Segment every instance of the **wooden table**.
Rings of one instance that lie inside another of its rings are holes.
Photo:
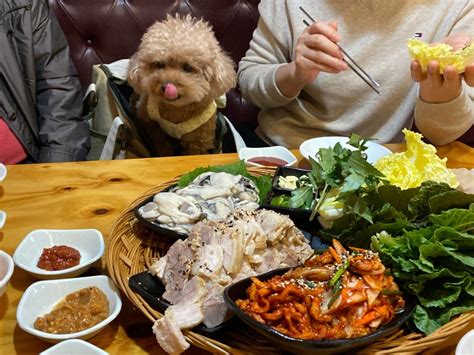
[[[42,228],[55,229],[96,228],[107,238],[111,227],[121,211],[132,201],[150,188],[170,180],[176,176],[201,166],[225,164],[237,160],[236,154],[215,155],[112,161],[99,161],[8,166],[8,176],[0,185],[0,209],[6,211],[8,215],[6,224],[0,232],[0,248],[11,255],[22,239],[33,230]],[[151,332],[151,323],[123,297],[124,304],[120,316],[95,337],[89,341],[112,354],[163,353]],[[25,271],[16,268],[5,295],[0,300],[0,354],[35,354],[52,346],[19,329],[16,322],[16,309],[22,295],[28,286],[37,280]],[[456,143],[440,148],[440,155],[448,156],[448,166],[453,167],[467,167],[474,168],[474,150]],[[106,272],[102,260],[95,268],[95,272]],[[201,349],[192,348],[187,352],[195,354],[204,353]],[[388,145],[393,151],[400,151],[403,147],[399,145]],[[459,337],[451,342],[450,352]],[[447,354],[446,350],[439,349],[439,353]]]

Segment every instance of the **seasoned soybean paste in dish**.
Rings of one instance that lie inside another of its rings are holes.
[[[109,303],[105,294],[98,288],[94,286],[81,289],[68,295],[57,304],[53,310],[49,313],[36,319],[34,323],[34,328],[48,333],[59,334],[68,334],[81,331],[91,327],[106,319],[109,313]]]
[[[247,161],[266,166],[283,166],[287,164],[288,164],[288,162],[282,159],[277,158],[273,157],[252,157],[254,158],[247,159]]]
[[[70,268],[79,264],[81,256],[79,251],[71,247],[64,245],[60,245],[58,246],[54,246],[50,248],[44,248],[42,253],[37,264],[38,267],[49,271],[53,271],[62,270]]]

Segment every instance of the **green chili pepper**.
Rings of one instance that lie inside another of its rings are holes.
[[[339,279],[349,266],[349,259],[346,259],[342,267],[339,269],[337,271],[333,276],[329,282],[330,287],[334,286]]]
[[[281,195],[273,197],[270,203],[273,205],[286,207],[289,197],[284,195]]]

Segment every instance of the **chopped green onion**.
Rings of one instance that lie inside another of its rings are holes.
[[[328,309],[331,308],[335,301],[337,300],[341,293],[342,287],[338,287],[331,298],[328,303]]]
[[[307,281],[305,282],[307,286],[311,288],[315,288],[316,284],[312,281]]]
[[[337,271],[333,276],[329,282],[329,284],[331,287],[335,285],[342,275],[347,269],[349,266],[349,259],[346,259],[342,267],[339,269]]]

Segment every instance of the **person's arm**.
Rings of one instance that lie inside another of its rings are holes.
[[[259,5],[260,18],[252,39],[248,50],[239,63],[238,68],[238,81],[243,97],[251,101],[261,108],[279,107],[289,103],[295,97],[286,97],[279,89],[276,84],[275,75],[278,68],[290,61],[290,48],[287,48],[290,36],[289,33],[289,27],[284,6],[281,2],[270,0],[262,0]],[[277,22],[282,31],[277,34],[274,31],[273,26],[277,26]]]
[[[309,26],[305,29],[298,9],[292,0],[286,2],[269,0],[262,0],[259,6],[260,19],[245,57],[240,61],[238,76],[243,96],[249,99],[262,108],[283,106],[297,97],[304,86],[313,82],[320,72],[337,73],[347,69],[347,64],[342,60],[343,56],[335,43],[340,40],[336,24],[319,21]],[[301,31],[295,47],[293,41],[293,35],[297,31]],[[289,8],[298,12],[298,17],[290,12]]]
[[[68,45],[61,28],[48,6],[46,1],[35,1],[32,10],[33,39],[36,80],[36,105],[38,117],[40,146],[39,162],[51,162],[85,160],[90,146],[90,136],[88,124],[81,116],[82,108],[80,83],[70,58]]]
[[[416,60],[411,66],[412,79],[420,83],[419,94],[415,107],[415,123],[426,138],[436,145],[443,145],[455,140],[471,128],[474,123],[474,64],[468,65],[464,74],[460,74],[452,67],[448,66],[445,70],[444,76],[439,74],[439,64],[435,61],[429,63],[427,72],[423,73],[419,64]],[[474,5],[467,5],[454,27],[450,36],[441,41],[450,45],[457,50],[472,42],[474,38],[472,24],[474,20]]]

